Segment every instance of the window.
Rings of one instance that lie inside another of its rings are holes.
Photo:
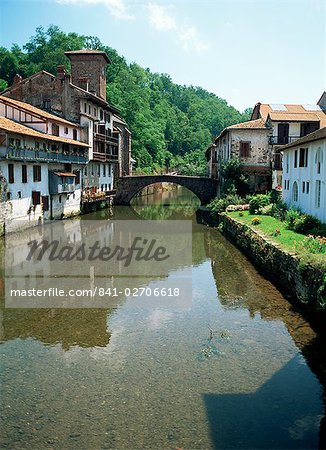
[[[35,142],[35,149],[38,150],[39,150],[40,146],[40,143],[39,142]]]
[[[318,180],[316,182],[315,200],[315,204],[316,208],[319,208],[321,203],[321,182],[322,181]]]
[[[7,192],[7,197],[6,195],[7,201],[11,200],[11,192]]]
[[[8,180],[10,184],[14,183],[14,165],[12,164],[8,164]]]
[[[39,205],[41,202],[41,195],[40,191],[32,191],[32,202],[33,206]]]
[[[48,110],[52,109],[51,108],[51,100],[44,100],[43,103],[43,109]]]
[[[41,180],[41,166],[37,165],[33,166],[33,181],[36,182],[40,182]]]
[[[80,172],[81,171],[77,170],[73,172],[76,176],[75,179],[75,185],[79,185],[80,183]]]
[[[42,207],[43,211],[49,211],[49,196],[42,196],[42,205],[43,205]]]
[[[63,202],[62,201],[62,198],[60,194],[59,199],[59,203]]]
[[[77,129],[73,129],[73,139],[76,140],[77,140]]]
[[[111,176],[111,166],[109,163],[108,168],[108,176]]]
[[[320,174],[321,172],[321,166],[323,162],[323,154],[321,148],[318,148],[317,152],[316,153],[315,160],[315,164],[317,164],[317,174]]]
[[[94,166],[92,163],[91,168],[91,175],[94,176]]]
[[[319,129],[319,122],[313,122],[309,123],[302,123],[300,127],[300,136],[302,137],[315,131]]]
[[[22,198],[22,192],[20,191],[18,191],[17,195],[19,200],[20,199]]]
[[[306,182],[306,193],[309,194],[310,183],[308,182]]]
[[[65,134],[68,134],[68,127],[65,127]]]
[[[241,141],[240,144],[240,157],[249,157],[250,155],[250,142],[245,142]]]
[[[97,110],[98,109],[94,108],[94,116],[97,117]]]
[[[52,126],[52,135],[57,136],[59,136],[59,126],[57,124],[53,123]]]
[[[290,172],[289,171],[289,152],[286,152],[286,173]]]
[[[87,113],[87,105],[88,104],[84,103],[84,113]]]
[[[22,183],[27,183],[28,179],[27,181],[27,167],[26,165],[22,165]]]
[[[293,188],[292,197],[294,202],[297,202],[298,200],[298,186],[297,182],[294,182],[293,184]]]
[[[98,176],[100,176],[100,164],[98,164]]]
[[[13,147],[14,145],[14,139],[13,138],[9,138],[8,143],[9,147]]]
[[[298,150],[295,150],[294,157],[294,168],[297,168],[298,160]]]
[[[18,149],[21,145],[21,140],[20,139],[16,139],[15,143],[16,141],[16,147],[18,147]]]
[[[88,110],[89,116],[91,113],[91,107],[89,104]]]
[[[107,176],[106,175],[106,166],[107,165],[103,164],[103,177]]]
[[[308,148],[300,148],[299,166],[300,167],[307,167],[308,163]]]
[[[102,108],[100,111],[100,120],[103,121],[104,115]]]
[[[304,180],[302,183],[302,193],[305,193],[305,188],[306,186]]]

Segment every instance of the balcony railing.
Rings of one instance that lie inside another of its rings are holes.
[[[300,138],[300,136],[270,136],[269,139],[269,144],[272,145],[283,145],[291,143]]]
[[[99,161],[103,162],[107,162],[114,161],[112,162],[118,161],[119,156],[117,155],[103,153],[97,152],[93,152],[93,159]]]
[[[29,161],[57,162],[62,163],[67,163],[86,164],[88,161],[88,155],[64,154],[65,153],[48,152],[43,150],[39,150],[19,148],[10,148],[6,149],[0,149],[0,158]]]
[[[119,138],[114,137],[107,134],[95,133],[95,140],[98,141],[108,143],[112,145],[118,145],[119,142]]]
[[[74,192],[76,187],[75,184],[63,183],[65,184],[58,184],[58,188],[57,192],[60,193],[70,192]]]

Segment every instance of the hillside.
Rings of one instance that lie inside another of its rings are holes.
[[[65,33],[55,26],[51,26],[46,30],[39,26],[36,32],[22,48],[15,44],[9,49],[0,46],[0,91],[11,84],[16,72],[25,77],[43,69],[55,74],[57,65],[64,64],[69,71],[69,63],[64,54],[65,51],[85,48],[102,50],[108,53],[112,63],[108,68],[107,100],[120,109],[132,132],[132,153],[137,162],[138,170],[148,171],[159,170],[161,166],[179,167],[185,173],[203,173],[205,169],[204,150],[214,137],[226,126],[249,119],[248,114],[241,114],[224,100],[200,87],[182,86],[173,83],[169,75],[154,73],[134,63],[130,64],[113,49],[104,45],[95,37],[79,35],[75,33]]]

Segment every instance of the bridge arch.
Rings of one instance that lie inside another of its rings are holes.
[[[115,200],[115,204],[120,205],[129,205],[133,197],[139,192],[146,187],[156,183],[173,183],[185,187],[195,194],[199,199],[202,205],[205,205],[215,198],[217,193],[217,181],[210,178],[175,175],[141,175],[137,176],[132,176],[120,177],[117,182],[117,186]]]

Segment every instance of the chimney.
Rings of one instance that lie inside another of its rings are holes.
[[[57,79],[59,80],[63,80],[65,77],[67,73],[64,65],[58,65],[57,68]]]
[[[21,75],[17,74],[14,76],[13,85],[15,85],[19,84],[22,80],[23,79]]]

